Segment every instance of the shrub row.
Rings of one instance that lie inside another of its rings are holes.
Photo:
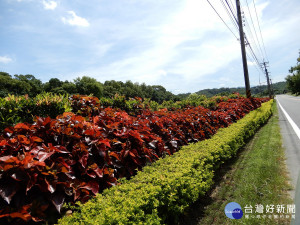
[[[122,184],[106,190],[89,201],[84,204],[78,203],[76,210],[71,216],[66,216],[58,222],[63,225],[73,224],[154,224],[175,223],[181,213],[187,208],[189,204],[195,201],[209,190],[213,182],[214,172],[222,163],[235,155],[239,148],[243,146],[245,141],[254,134],[261,125],[267,121],[272,112],[271,107],[274,101],[272,100],[264,104],[259,108],[251,112],[242,119],[233,124],[227,128],[221,128],[212,138],[183,147],[181,151],[157,161],[150,166],[147,166],[129,181],[122,180]]]
[[[37,117],[34,124],[22,123],[5,129],[3,136],[0,136],[0,194],[2,198],[0,198],[0,217],[11,218],[15,220],[21,219],[25,221],[47,219],[60,210],[64,202],[86,201],[92,196],[117,183],[117,179],[124,177],[128,178],[136,174],[136,170],[166,155],[171,155],[184,145],[211,137],[220,127],[226,127],[234,121],[238,120],[251,110],[259,106],[262,99],[248,99],[242,98],[229,100],[221,104],[216,111],[211,111],[200,106],[184,110],[169,111],[165,109],[158,111],[142,110],[138,116],[130,116],[125,112],[118,109],[95,107],[94,97],[85,97],[78,101],[78,112],[84,116],[79,116],[72,113],[65,113],[54,119]]]
[[[89,110],[93,111],[92,115],[98,115],[101,110],[108,107],[117,108],[125,111],[131,115],[137,115],[146,109],[150,109],[153,111],[166,108],[169,110],[181,109],[189,107],[203,106],[204,108],[215,109],[218,103],[226,101],[230,98],[217,96],[209,99],[202,95],[193,94],[184,100],[175,102],[171,101],[165,101],[161,104],[147,99],[136,98],[126,99],[125,96],[116,95],[111,98],[101,98],[100,100],[96,97],[90,97],[77,95],[73,95],[69,100],[68,96],[49,93],[42,93],[33,98],[29,98],[28,95],[22,96],[15,96],[11,95],[5,98],[0,98],[0,131],[9,126],[22,122],[27,122],[32,123],[35,116],[44,117],[50,116],[49,117],[54,118],[62,113],[72,111],[77,114],[84,116],[86,116],[88,111]],[[232,98],[239,98],[239,94],[231,94]]]
[[[78,115],[85,117],[97,116],[104,109],[108,107],[121,110],[126,112],[131,115],[135,116],[141,114],[145,110],[157,111],[159,110],[166,109],[169,111],[174,111],[182,109],[186,109],[201,106],[207,109],[214,110],[212,111],[219,110],[217,111],[223,110],[223,106],[227,106],[226,102],[235,103],[235,104],[246,103],[249,110],[259,107],[261,102],[269,101],[269,98],[251,98],[251,100],[244,98],[237,93],[231,95],[232,99],[226,96],[215,96],[211,98],[207,98],[203,95],[191,94],[187,99],[180,101],[175,102],[171,101],[164,101],[161,105],[155,102],[148,99],[144,99],[137,97],[126,100],[125,96],[116,95],[111,98],[103,98],[99,99],[96,97],[91,96],[73,95],[69,98],[71,103],[72,112]]]
[[[0,131],[9,126],[11,126],[17,123],[24,122],[32,123],[35,116],[45,117],[50,116],[48,117],[54,118],[59,115],[65,112],[71,110],[71,106],[67,96],[61,95],[57,95],[49,93],[40,94],[33,98],[29,98],[28,95],[22,96],[15,96],[11,95],[4,98],[0,98]]]

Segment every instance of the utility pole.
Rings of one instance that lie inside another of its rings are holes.
[[[274,91],[273,86],[272,79],[270,79],[270,83],[271,89],[272,98],[274,98]]]
[[[270,81],[269,77],[269,73],[267,69],[267,65],[265,65],[269,62],[263,62],[263,65],[265,70],[267,81],[269,96],[269,98],[272,98],[272,94],[273,96],[271,89]]]
[[[246,94],[247,98],[249,98],[251,97],[250,84],[248,70],[246,54],[245,45],[245,39],[244,35],[242,19],[241,15],[240,2],[239,0],[236,0],[236,4],[238,21],[240,37],[241,48],[243,64],[244,74],[245,84],[246,90]]]

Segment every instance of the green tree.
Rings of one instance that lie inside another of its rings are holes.
[[[30,86],[30,90],[25,94],[28,94],[30,96],[35,96],[43,91],[43,85],[41,80],[34,78],[36,77],[30,74],[25,75],[19,74],[21,75],[14,75],[15,79],[22,82],[26,83]]]
[[[153,93],[151,98],[152,100],[157,102],[161,104],[164,100],[165,101],[173,100],[173,96],[174,96],[171,92],[167,91],[166,90],[163,86],[159,85],[153,85],[152,88],[153,88],[153,92],[151,93]]]
[[[57,90],[61,90],[61,88],[63,84],[64,83],[57,78],[51,78],[49,81],[44,84],[44,89],[46,92],[50,92],[57,93]]]
[[[104,97],[108,97],[110,98],[116,95],[117,94],[121,94],[122,90],[122,86],[124,85],[123,82],[119,81],[112,80],[110,81],[105,81],[103,88],[103,95]]]
[[[4,72],[0,72],[0,97],[5,97],[9,94],[16,95],[20,95],[29,94],[31,89],[32,89],[31,85],[27,82],[22,80],[11,78],[13,77],[9,74]]]
[[[300,58],[297,59],[298,62],[296,66],[291,68],[289,71],[292,74],[290,75],[289,75],[285,78],[287,83],[287,88],[294,94],[300,95],[300,63]]]
[[[75,94],[78,93],[76,85],[72,82],[66,81],[62,84],[62,89],[67,93],[71,94]]]
[[[92,94],[97,97],[100,98],[103,96],[103,84],[99,82],[95,79],[87,76],[83,76],[82,78],[79,77],[73,80],[76,86],[76,88],[79,94],[85,95],[89,95]]]

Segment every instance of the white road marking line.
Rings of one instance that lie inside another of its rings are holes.
[[[277,99],[278,105],[279,105],[284,114],[294,130],[299,139],[300,139],[300,129],[298,127],[288,114],[281,105],[278,100],[278,97]]]

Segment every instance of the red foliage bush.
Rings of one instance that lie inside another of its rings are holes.
[[[37,117],[34,124],[21,123],[5,129],[3,134],[0,138],[0,197],[0,217],[7,221],[21,222],[49,220],[48,215],[58,215],[64,202],[86,201],[92,196],[117,183],[117,179],[123,177],[129,178],[145,165],[152,162],[165,155],[173,154],[183,145],[208,138],[216,132],[218,128],[225,127],[241,118],[250,111],[260,106],[261,102],[269,99],[254,99],[250,100],[245,98],[231,99],[226,102],[220,102],[216,110],[211,111],[200,106],[183,110],[172,111],[162,110],[154,112],[146,109],[136,116],[131,116],[120,110],[109,108],[100,108],[96,98],[89,97],[84,99],[76,99],[76,109],[82,116],[71,113],[65,113],[55,119]]]

